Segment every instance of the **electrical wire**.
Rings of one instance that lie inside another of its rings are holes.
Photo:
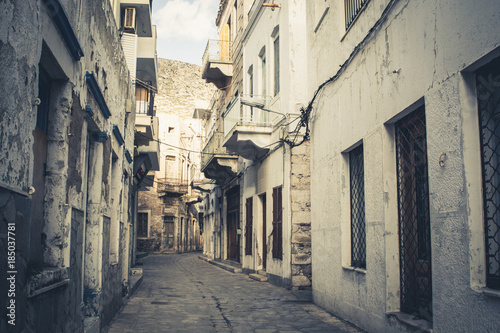
[[[205,155],[209,155],[216,156],[214,155],[223,156],[235,156],[234,154],[214,153],[210,153],[202,152],[185,148],[180,147],[172,145],[156,139],[154,139],[137,131],[135,133],[152,141],[155,141],[161,144],[174,148],[181,150]]]

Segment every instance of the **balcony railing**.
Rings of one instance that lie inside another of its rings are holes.
[[[345,25],[347,31],[357,18],[366,4],[370,1],[368,0],[344,0],[345,4]]]
[[[244,105],[241,102],[241,96],[239,96],[231,102],[223,115],[224,119],[224,137],[228,136],[236,126],[245,126],[268,127],[273,126],[273,119],[276,118],[276,115],[260,108]]]
[[[220,154],[224,154],[224,155],[228,154],[225,149],[222,145],[224,137],[224,134],[221,132],[214,132],[207,143],[203,149],[201,159],[201,170],[204,170],[205,168],[215,155]]]
[[[202,65],[205,66],[209,62],[231,62],[231,45],[230,41],[219,40],[215,40],[209,39],[203,57],[202,61]]]
[[[188,180],[182,180],[178,178],[160,178],[158,179],[157,180],[157,188],[158,192],[163,192],[178,193],[183,194],[188,193]]]

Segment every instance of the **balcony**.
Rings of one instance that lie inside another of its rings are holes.
[[[269,150],[270,141],[273,127],[277,120],[281,119],[279,114],[262,108],[265,103],[264,101],[258,102],[255,100],[250,101],[239,96],[231,102],[223,116],[224,120],[224,141],[223,146],[226,147],[228,152],[232,153],[236,153],[246,159],[254,160],[259,158],[266,154]]]
[[[152,26],[152,37],[137,37],[137,51],[136,78],[142,81],[147,83],[154,88],[158,87],[157,86],[157,73],[158,69],[157,50],[157,43],[156,26]]]
[[[137,148],[138,155],[141,156],[147,157],[147,162],[148,170],[159,171],[159,161],[160,149],[158,140],[159,138],[159,122],[157,117],[149,116],[146,114],[136,114],[136,120],[135,127],[136,131],[135,140],[135,144]]]
[[[125,8],[131,7],[135,8],[136,12],[135,17],[135,22],[134,33],[141,37],[151,37],[152,35],[151,5],[150,0],[120,0],[120,12],[123,19]]]
[[[201,170],[204,174],[206,178],[215,179],[217,184],[223,185],[236,176],[238,156],[235,154],[230,154],[222,145],[224,137],[223,132],[215,132],[210,138],[202,151],[201,162]]]
[[[188,180],[183,180],[176,178],[158,178],[157,181],[157,190],[160,196],[174,196],[176,197],[184,195],[188,193]]]
[[[207,83],[214,83],[219,90],[227,86],[227,79],[231,77],[233,72],[231,49],[231,44],[229,41],[219,40],[209,40],[204,54],[202,60],[202,79],[205,79]]]

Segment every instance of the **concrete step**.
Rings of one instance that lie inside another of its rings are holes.
[[[204,261],[209,262],[212,260],[213,259],[211,259],[207,256],[203,255],[199,255],[198,258]]]
[[[210,261],[208,262],[216,266],[231,272],[234,273],[242,273],[242,269],[241,268],[230,265],[217,261]]]
[[[264,276],[263,276],[260,274],[249,274],[249,276],[250,278],[260,282],[264,282],[268,281],[268,278]]]
[[[261,275],[265,277],[267,277],[267,274],[265,270],[259,270],[258,269],[257,274]]]

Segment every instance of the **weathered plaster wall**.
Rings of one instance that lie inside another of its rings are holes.
[[[96,290],[105,289],[103,299],[107,302],[97,307],[104,310],[103,323],[109,320],[121,305],[122,269],[129,264],[123,261],[110,268],[108,252],[103,253],[99,244],[109,245],[109,239],[102,240],[102,212],[111,212],[109,187],[110,183],[111,147],[115,139],[111,132],[112,125],[117,125],[126,143],[117,151],[120,173],[131,174],[131,165],[124,161],[123,148],[133,149],[134,119],[125,113],[127,99],[134,98],[115,22],[108,2],[97,4],[67,0],[61,1],[84,52],[85,56],[78,61],[73,60],[51,17],[61,8],[48,7],[41,1],[6,2],[0,16],[0,68],[3,74],[0,78],[0,88],[5,92],[0,99],[0,186],[3,199],[0,206],[2,251],[8,247],[3,244],[7,223],[15,220],[17,253],[16,260],[17,277],[16,294],[16,331],[82,331],[82,279],[91,272],[83,272],[82,254],[96,251],[96,274],[102,274],[96,281]],[[44,223],[41,234],[30,234],[30,205],[31,197],[27,192],[33,181],[34,162],[33,149],[37,110],[35,100],[38,96],[39,62],[43,63],[53,80],[49,117],[45,190],[38,188],[44,195]],[[84,242],[85,226],[89,224],[92,209],[87,205],[87,187],[94,179],[88,179],[88,121],[83,118],[85,104],[94,104],[94,116],[93,123],[109,135],[106,151],[101,151],[100,165],[109,167],[99,171],[104,177],[105,188],[92,187],[99,207],[94,208],[96,228],[95,238],[87,237]],[[88,93],[85,78],[85,71],[94,72],[112,115],[108,120],[104,118]],[[30,237],[42,237],[43,262],[29,266]],[[0,331],[7,331],[6,317],[1,315]],[[121,191],[128,192],[130,184],[128,179],[124,178]],[[125,217],[129,211],[128,202],[121,203]],[[61,285],[45,292],[39,288],[54,287],[56,282]],[[4,281],[7,270],[3,266],[0,276]],[[100,280],[107,280],[108,285],[101,285]],[[102,269],[102,260],[108,265]]]
[[[399,309],[399,278],[397,188],[393,127],[394,117],[413,110],[416,101],[425,104],[427,130],[433,282],[433,332],[462,331],[495,331],[499,325],[500,302],[482,293],[471,272],[471,266],[479,267],[469,249],[474,244],[470,226],[482,216],[471,208],[479,206],[480,195],[471,195],[472,176],[480,172],[479,158],[470,159],[471,149],[477,153],[479,136],[470,136],[477,121],[471,121],[471,114],[478,114],[471,107],[475,92],[467,88],[470,84],[460,72],[479,61],[484,63],[488,54],[500,45],[499,25],[495,15],[499,8],[497,1],[485,1],[480,4],[464,1],[424,2],[372,0],[347,34],[343,26],[343,8],[339,2],[327,1],[329,12],[315,33],[318,21],[313,4],[308,4],[308,35],[310,55],[309,97],[327,79],[337,73],[342,64],[342,73],[322,90],[315,102],[312,115],[311,172],[313,290],[316,303],[369,331],[378,332],[412,331],[410,327],[385,314]],[[343,153],[361,140],[364,144],[367,266],[366,271],[350,269],[349,230],[350,221],[349,202],[348,161]],[[389,3],[394,5],[382,25],[373,31],[365,42],[359,45]],[[359,51],[349,64],[343,64],[356,47]],[[447,153],[445,166],[441,167],[438,162],[443,153]]]

